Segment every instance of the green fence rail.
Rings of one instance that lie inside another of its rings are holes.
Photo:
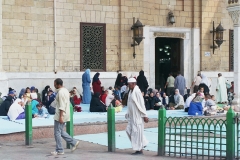
[[[198,117],[193,118],[185,117],[166,117],[166,111],[163,107],[159,110],[158,143],[158,155],[161,156],[179,157],[195,159],[223,159],[232,160],[235,158],[239,157],[240,149],[239,147],[240,143],[240,127],[238,121],[238,115],[236,118],[234,111],[230,108],[226,116],[226,120],[223,119]],[[237,136],[234,135],[237,131]]]
[[[32,135],[33,137],[32,130],[32,107],[31,103],[30,103],[26,105],[25,108],[25,145],[30,145],[28,146],[32,145]]]

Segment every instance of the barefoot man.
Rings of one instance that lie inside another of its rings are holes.
[[[128,108],[127,113],[125,116],[128,121],[128,124],[126,130],[128,136],[131,142],[133,150],[137,151],[131,155],[142,155],[143,153],[143,149],[147,144],[148,142],[143,134],[144,130],[144,122],[148,122],[147,114],[146,113],[146,109],[144,104],[144,100],[141,92],[139,88],[136,84],[136,79],[134,78],[130,78],[128,81],[130,91],[128,97],[128,102],[127,104]]]
[[[65,123],[68,121],[70,121],[70,98],[69,91],[65,88],[63,86],[63,81],[59,78],[54,81],[54,86],[57,90],[56,103],[56,111],[54,117],[54,133],[56,144],[56,150],[50,154],[54,155],[63,155],[64,153],[64,149],[63,149],[61,137],[69,144],[72,146],[72,151],[76,150],[76,149],[80,142],[72,138],[69,134],[64,131]]]

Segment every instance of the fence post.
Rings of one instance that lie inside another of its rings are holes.
[[[165,130],[166,114],[166,109],[163,107],[162,106],[159,110],[158,119],[158,156],[164,156],[165,154]]]
[[[108,127],[107,125],[108,129],[108,151],[111,152],[115,152],[116,143],[115,142],[115,109],[112,105],[112,104],[108,107],[107,114],[107,123]]]
[[[25,145],[32,145],[32,107],[31,103],[28,103],[25,107]]]
[[[74,134],[73,119],[73,107],[71,103],[70,104],[70,121],[67,122],[66,126],[66,130],[68,134],[69,134],[72,138]],[[71,145],[67,143],[67,148],[70,149],[71,147]]]
[[[227,121],[226,132],[227,130],[226,135],[226,159],[229,160],[233,160],[235,157],[235,123],[234,116],[235,118],[235,113],[231,107],[230,108],[228,111],[226,117],[227,115]]]

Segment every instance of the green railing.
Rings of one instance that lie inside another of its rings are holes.
[[[239,146],[240,134],[236,137],[235,136],[235,131],[236,121],[235,114],[231,108],[227,114],[227,119],[215,118],[211,118],[197,117],[193,118],[189,117],[166,117],[166,111],[163,107],[159,111],[158,151],[158,155],[163,156],[179,157],[195,159],[227,159],[232,160],[239,155]],[[235,137],[238,139],[237,144],[237,154],[235,157]],[[237,131],[239,134],[240,127],[237,122]]]

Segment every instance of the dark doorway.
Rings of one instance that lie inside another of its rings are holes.
[[[155,41],[155,86],[158,90],[160,87],[163,91],[166,83],[166,81],[170,72],[173,73],[174,78],[176,76],[178,71],[180,71],[180,52],[181,54],[180,44],[181,40],[177,38],[156,38]]]

